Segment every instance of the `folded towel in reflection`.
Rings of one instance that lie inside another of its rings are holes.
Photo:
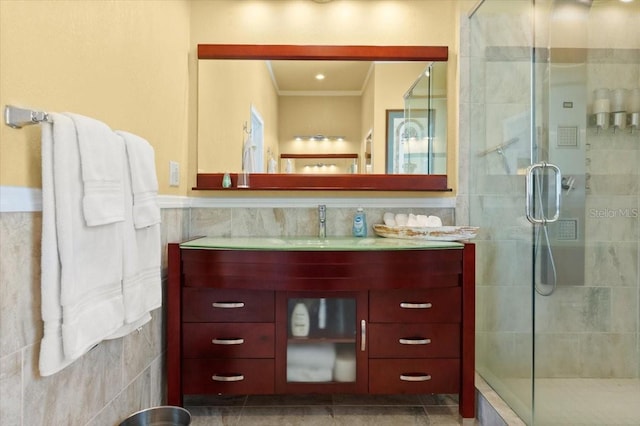
[[[287,365],[296,366],[308,366],[316,368],[321,367],[325,367],[332,369],[335,362],[336,354],[335,344],[331,343],[311,343],[307,344],[303,343],[294,343],[287,346]]]
[[[333,369],[325,367],[297,366],[287,365],[287,382],[330,382],[333,378]]]
[[[72,113],[65,113],[74,122],[80,159],[80,173],[83,185],[83,196],[82,201],[84,216],[87,226],[96,226],[108,224],[124,220],[123,187],[123,173],[125,161],[124,153],[125,149],[123,140],[104,123],[95,119]]]

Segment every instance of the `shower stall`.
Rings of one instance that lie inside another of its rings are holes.
[[[640,425],[640,131],[637,127],[640,99],[640,0],[487,0],[478,2],[460,21],[460,161],[459,220],[482,228],[477,243],[477,293],[476,370],[527,425]]]

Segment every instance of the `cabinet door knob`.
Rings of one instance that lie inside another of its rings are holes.
[[[398,343],[405,345],[424,345],[429,344],[431,343],[431,339],[427,338],[400,338]]]
[[[427,302],[425,303],[415,303],[403,302],[399,304],[401,308],[410,309],[428,309],[432,307],[432,304]]]
[[[226,376],[213,374],[212,379],[213,381],[226,382],[231,382],[240,381],[244,380],[244,376],[240,374],[231,376]]]
[[[221,339],[216,338],[212,339],[212,344],[223,345],[239,345],[244,343],[244,339],[240,338],[234,339]]]
[[[419,382],[427,381],[431,380],[431,375],[428,374],[420,375],[408,373],[409,374],[404,374],[400,375],[400,381]]]
[[[215,308],[231,309],[236,308],[242,308],[245,306],[244,302],[213,302],[212,305]]]

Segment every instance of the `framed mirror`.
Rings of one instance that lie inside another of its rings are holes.
[[[446,170],[432,170],[432,174],[419,173],[407,173],[408,169],[387,172],[386,110],[404,107],[407,95],[422,77],[426,65],[437,63],[446,79],[447,47],[396,46],[239,45],[207,44],[198,46],[198,175],[195,189],[222,189],[222,175],[229,173],[234,189],[240,172],[251,173],[251,190],[312,189],[331,190],[448,191]],[[437,114],[446,124],[446,108]],[[325,73],[325,80],[314,80],[315,74]],[[413,96],[415,102],[424,95]],[[443,92],[446,100],[446,86]]]

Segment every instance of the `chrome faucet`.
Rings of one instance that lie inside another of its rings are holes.
[[[319,238],[326,238],[326,205],[320,205],[318,206],[319,228]]]

